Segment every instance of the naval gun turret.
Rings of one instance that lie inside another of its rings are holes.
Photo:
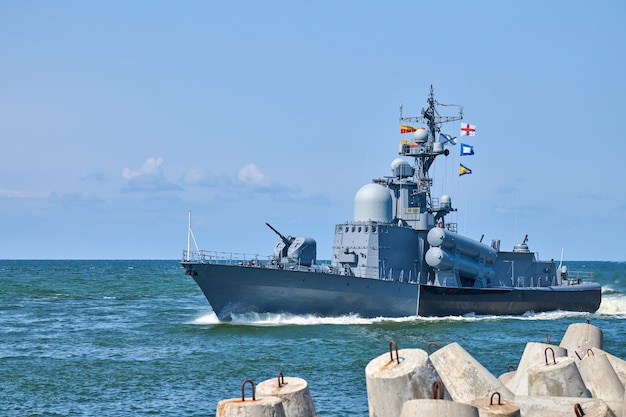
[[[299,237],[285,236],[278,231],[268,223],[264,223],[281,238],[281,241],[277,243],[274,249],[274,259],[283,265],[295,265],[309,267],[315,264],[316,260],[316,242],[314,239],[306,237]]]

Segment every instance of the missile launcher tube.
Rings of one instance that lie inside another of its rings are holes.
[[[465,257],[478,260],[481,256],[486,264],[493,264],[497,257],[496,251],[491,247],[475,240],[449,231],[443,228],[435,227],[430,230],[427,236],[428,243],[432,247],[440,247],[449,252],[453,253],[457,250]]]

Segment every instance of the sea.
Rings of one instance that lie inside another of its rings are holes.
[[[597,313],[551,312],[514,317],[474,316],[384,318],[366,319],[354,315],[326,318],[277,314],[251,314],[236,316],[230,322],[220,322],[199,289],[176,260],[0,260],[0,416],[215,416],[217,403],[223,399],[241,398],[243,381],[251,380],[257,385],[282,373],[287,377],[298,377],[307,381],[318,416],[368,416],[365,369],[370,360],[389,352],[390,341],[394,341],[399,348],[420,348],[457,342],[496,377],[506,372],[509,366],[516,367],[527,342],[559,342],[570,324],[588,322],[602,329],[605,351],[626,359],[626,262],[568,262],[569,269],[594,271],[596,280],[603,284],[603,301]],[[247,383],[245,397],[251,397],[251,386]]]

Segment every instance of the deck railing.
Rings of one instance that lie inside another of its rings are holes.
[[[232,252],[224,252],[200,250],[201,251],[191,251],[183,250],[182,259],[183,262],[195,262],[215,264],[236,265],[248,263],[250,262],[257,263],[261,262],[260,259],[264,261],[272,259],[272,256],[268,256],[262,257],[257,254],[252,254]]]
[[[594,282],[595,278],[594,272],[590,271],[568,271],[567,278],[568,276],[568,281],[571,285],[583,283]]]

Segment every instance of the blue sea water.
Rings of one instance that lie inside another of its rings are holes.
[[[439,318],[367,319],[351,316],[328,318],[281,315],[242,315],[227,323],[220,323],[200,291],[176,261],[107,260],[85,261],[13,261],[3,260],[0,264],[0,416],[214,416],[218,400],[241,397],[241,383],[250,378],[257,384],[278,374],[304,378],[308,383],[319,416],[368,416],[364,371],[370,360],[388,351],[390,340],[395,340],[400,348],[426,348],[431,341],[441,346],[456,341],[496,376],[506,372],[508,365],[516,366],[527,341],[544,342],[549,334],[552,343],[558,344],[569,324],[588,321],[603,330],[605,351],[626,359],[626,263],[606,262],[569,262],[569,269],[595,270],[597,281],[603,284],[603,302],[598,312],[593,314],[558,312],[511,317],[476,316]]]

